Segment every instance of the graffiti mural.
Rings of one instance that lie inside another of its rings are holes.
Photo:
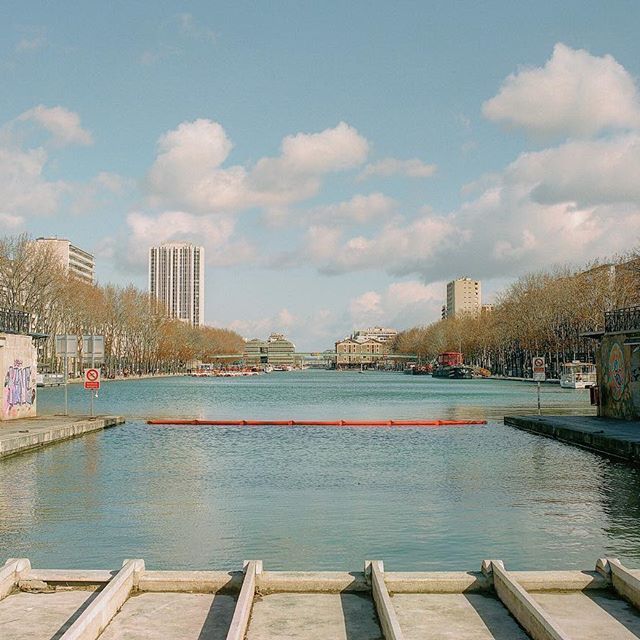
[[[13,365],[9,367],[5,377],[3,391],[3,407],[5,414],[10,413],[12,409],[26,405],[30,406],[34,404],[36,396],[36,390],[33,383],[31,366],[23,366],[23,362],[19,360],[15,360]]]
[[[601,388],[603,416],[632,419],[637,416],[638,408],[634,406],[634,401],[632,397],[632,359],[629,347],[623,343],[626,338],[625,334],[616,336],[604,336],[601,345],[602,382]]]

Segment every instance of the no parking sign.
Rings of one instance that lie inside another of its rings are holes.
[[[546,380],[545,365],[545,358],[537,356],[532,358],[533,380],[541,382]]]

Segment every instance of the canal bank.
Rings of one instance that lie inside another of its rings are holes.
[[[0,424],[0,459],[30,450],[121,424],[125,422],[124,418],[119,416],[100,416],[94,417],[72,416],[44,416],[40,417],[20,419]]]
[[[640,466],[640,421],[630,421],[592,416],[530,416],[505,416],[504,423],[510,426],[540,435],[548,437]]]

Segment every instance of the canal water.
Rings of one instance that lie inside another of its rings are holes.
[[[393,373],[306,371],[236,379],[167,378],[106,382],[95,405],[100,412],[125,414],[128,424],[8,459],[0,463],[0,557],[31,557],[34,566],[68,568],[116,568],[124,558],[144,557],[149,568],[237,568],[245,558],[260,558],[271,569],[360,569],[364,558],[381,558],[389,570],[440,570],[477,569],[484,558],[502,558],[512,569],[591,568],[599,555],[616,555],[632,566],[640,566],[640,471],[594,454],[502,425],[504,413],[532,413],[537,402],[533,384],[487,380],[450,381]],[[211,427],[148,426],[144,419],[165,416],[243,419],[349,419],[486,418],[486,426],[427,428]],[[553,412],[589,412],[588,393],[543,385],[542,406]],[[62,389],[45,389],[39,394],[40,412],[54,413],[62,410]],[[78,384],[69,388],[71,411],[87,411],[88,398]]]

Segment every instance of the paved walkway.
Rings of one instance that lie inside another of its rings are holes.
[[[505,416],[504,420],[505,424],[534,433],[552,438],[640,465],[640,421],[629,421],[591,416],[546,416],[529,415],[527,416]]]
[[[92,418],[88,416],[49,416],[22,419],[0,422],[0,459],[4,457],[80,435],[124,423],[124,418],[117,416],[99,416]]]

